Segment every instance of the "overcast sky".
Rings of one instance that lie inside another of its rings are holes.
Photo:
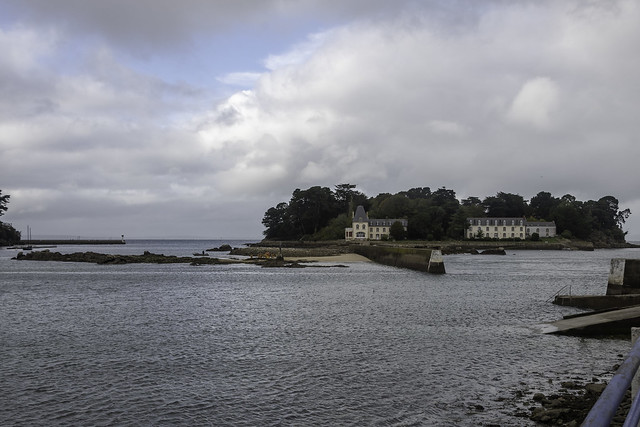
[[[0,0],[0,191],[12,195],[6,215],[0,218],[24,232],[29,224],[34,236],[92,237],[261,239],[263,212],[280,201],[288,201],[294,189],[352,183],[369,196],[420,187],[453,189],[459,198],[492,196],[501,191],[519,194],[528,200],[542,190],[559,197],[569,193],[584,201],[612,195],[633,212],[625,228],[629,240],[640,240],[640,4],[637,0],[543,1],[227,0],[103,0]]]

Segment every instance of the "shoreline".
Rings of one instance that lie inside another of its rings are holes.
[[[285,261],[302,262],[342,262],[346,263],[363,262],[374,262],[364,256],[353,253],[347,253],[343,254],[336,255],[314,256],[284,256]]]

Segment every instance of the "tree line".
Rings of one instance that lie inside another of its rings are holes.
[[[265,238],[273,240],[336,240],[344,238],[344,229],[351,226],[353,212],[356,206],[363,205],[370,218],[385,219],[408,219],[407,238],[413,240],[432,240],[463,239],[468,218],[495,217],[524,217],[533,221],[555,221],[557,233],[565,237],[604,243],[624,243],[626,234],[621,228],[631,213],[629,209],[620,210],[618,199],[613,196],[605,196],[597,200],[581,201],[569,194],[557,198],[548,192],[540,192],[528,200],[517,194],[502,192],[484,198],[472,197],[458,200],[455,191],[444,187],[433,191],[428,187],[418,187],[392,194],[382,193],[370,198],[358,190],[354,184],[339,184],[332,189],[315,185],[305,190],[295,189],[289,202],[282,202],[266,211],[262,221]]]
[[[11,225],[0,221],[0,245],[9,245],[14,244],[19,242],[21,238],[20,232],[19,232]],[[4,215],[8,208],[7,205],[9,203],[10,195],[2,195],[2,190],[0,190],[0,216]]]

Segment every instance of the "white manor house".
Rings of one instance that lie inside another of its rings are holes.
[[[348,228],[345,228],[345,240],[381,240],[389,237],[390,229],[395,222],[400,222],[406,232],[408,224],[408,219],[375,219],[369,218],[363,206],[359,205],[354,212],[352,222],[352,227]]]
[[[524,218],[467,218],[468,227],[466,231],[466,238],[472,238],[485,237],[501,239],[516,238],[524,239],[531,236],[533,233],[537,233],[541,238],[556,236],[556,227],[555,222],[528,221]]]

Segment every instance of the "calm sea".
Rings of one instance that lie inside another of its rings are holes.
[[[172,265],[99,265],[75,263],[13,261],[16,250],[0,249],[0,425],[48,426],[53,425],[400,425],[474,426],[481,425],[533,425],[529,420],[513,415],[523,405],[514,399],[515,393],[557,390],[560,382],[574,378],[589,379],[609,371],[629,349],[629,341],[617,339],[589,339],[541,334],[539,324],[578,310],[553,305],[547,300],[562,287],[570,285],[573,294],[604,294],[611,257],[640,258],[640,249],[602,250],[591,252],[549,251],[514,251],[505,256],[445,255],[446,275],[431,275],[368,263],[350,263],[347,268],[265,269],[250,265],[208,266]],[[87,251],[140,254],[144,251],[185,256],[225,243],[221,241],[133,241],[124,246],[60,246],[54,250],[64,252]]]

